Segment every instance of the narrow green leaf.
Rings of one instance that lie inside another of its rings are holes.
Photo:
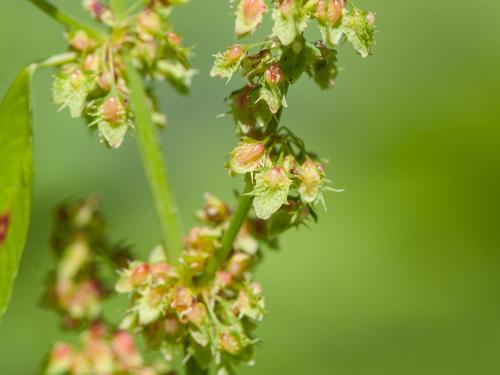
[[[10,297],[13,284],[17,274],[22,252],[24,248],[28,231],[30,217],[32,182],[32,143],[30,87],[32,75],[35,69],[33,65],[22,70],[8,91],[0,107],[0,148],[1,152],[0,163],[0,319],[6,310]]]

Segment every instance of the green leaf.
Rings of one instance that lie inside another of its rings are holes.
[[[32,75],[35,69],[33,64],[21,71],[5,96],[0,107],[0,149],[2,153],[0,160],[0,295],[0,318],[6,311],[14,281],[17,274],[22,252],[24,248],[28,231],[30,216],[32,184],[32,139],[31,116],[31,103],[30,92]]]
[[[256,174],[256,181],[254,189],[250,194],[254,196],[253,204],[257,217],[261,219],[268,219],[283,205],[288,203],[288,195],[291,183],[291,181],[287,176],[283,170],[278,167],[275,167],[267,171]]]
[[[309,66],[308,73],[322,89],[327,89],[333,87],[335,84],[335,80],[338,75],[337,58],[337,53],[335,50],[322,46],[317,46],[318,54],[315,58],[314,62]]]
[[[307,14],[295,1],[290,4],[286,14],[280,9],[275,9],[273,12],[272,17],[274,21],[273,29],[272,30],[274,35],[279,38],[279,39],[284,46],[290,45],[307,27]]]
[[[260,87],[259,94],[259,99],[256,101],[258,102],[262,100],[267,103],[269,109],[272,114],[276,114],[282,106],[286,107],[286,103],[285,99],[278,87],[271,87],[265,84]]]
[[[354,7],[344,18],[342,24],[342,28],[347,38],[351,43],[355,49],[361,56],[365,58],[370,54],[374,41],[374,32],[375,34],[374,26],[369,23],[369,14],[368,12]]]

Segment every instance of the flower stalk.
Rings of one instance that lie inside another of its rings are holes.
[[[131,104],[135,117],[137,141],[148,181],[151,190],[165,245],[165,249],[168,259],[175,262],[182,249],[182,244],[180,226],[178,216],[179,213],[175,201],[174,195],[169,185],[169,179],[165,163],[160,149],[157,135],[155,131],[155,126],[152,120],[147,104],[147,98],[143,86],[142,80],[139,74],[130,63],[127,66],[128,83],[131,89]]]
[[[102,40],[106,38],[106,35],[101,31],[68,15],[55,6],[49,2],[45,0],[27,0],[29,1],[38,8],[52,18],[69,29],[78,29],[86,31],[89,35],[99,40]]]

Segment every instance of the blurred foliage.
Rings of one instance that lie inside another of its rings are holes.
[[[347,191],[326,196],[329,212],[320,214],[320,223],[308,231],[286,234],[280,254],[269,253],[259,274],[267,297],[269,313],[261,329],[262,342],[254,369],[244,369],[241,374],[268,374],[415,375],[489,375],[500,371],[500,230],[500,170],[498,102],[500,95],[500,52],[498,48],[500,3],[489,0],[470,2],[369,1],[365,0],[356,5],[376,10],[379,32],[374,57],[365,61],[346,50],[338,65],[351,67],[340,74],[333,92],[322,93],[305,79],[289,94],[289,107],[282,120],[321,154],[331,156],[327,171],[336,186]],[[37,307],[46,271],[52,266],[48,243],[51,210],[60,200],[95,193],[99,194],[115,238],[123,238],[145,256],[160,237],[133,136],[128,137],[122,150],[104,150],[77,120],[56,111],[50,102],[49,71],[35,77],[35,183],[33,223],[10,308],[0,327],[0,371],[6,374],[33,374],[52,341],[61,336],[55,315]],[[168,112],[170,124],[163,141],[186,226],[193,223],[192,215],[202,203],[202,193],[208,189],[230,200],[233,188],[242,181],[230,180],[223,168],[225,151],[234,146],[230,119],[215,119],[225,109],[223,99],[228,90],[223,82],[208,77],[213,53],[232,43],[233,17],[225,2],[195,0],[176,14],[174,21],[188,44],[196,45],[195,67],[200,70],[190,97],[180,97],[165,86],[158,86],[162,109]],[[23,0],[3,0],[0,4],[0,91],[3,95],[21,66],[65,48],[60,27]],[[54,2],[80,15],[79,0]],[[108,307],[117,317],[126,303],[117,300]]]

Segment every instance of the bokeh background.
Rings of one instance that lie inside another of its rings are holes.
[[[333,91],[320,92],[306,77],[292,89],[283,122],[305,138],[309,147],[330,158],[327,171],[337,187],[346,189],[345,193],[327,195],[328,211],[321,213],[320,223],[311,229],[287,233],[282,240],[282,251],[268,254],[258,274],[267,295],[269,313],[259,332],[262,339],[255,369],[241,369],[241,374],[437,375],[488,375],[500,372],[500,22],[500,2],[489,0],[464,1],[360,0],[356,4],[378,12],[378,42],[374,56],[363,61],[346,45],[340,53],[340,65],[346,68]],[[43,71],[35,78],[35,184],[32,226],[9,310],[0,327],[0,374],[33,374],[52,341],[62,336],[55,315],[38,307],[44,276],[53,263],[48,244],[52,208],[62,199],[98,194],[110,222],[113,239],[124,238],[144,256],[160,238],[133,136],[117,152],[104,149],[79,120],[71,120],[67,112],[57,112],[50,102],[50,71]],[[225,110],[223,99],[230,90],[223,81],[208,78],[213,53],[232,43],[232,16],[226,0],[195,0],[175,13],[174,22],[188,44],[197,45],[193,63],[199,71],[190,97],[181,97],[165,85],[158,86],[162,109],[168,112],[170,125],[162,140],[186,228],[194,223],[192,215],[202,203],[203,191],[210,191],[230,200],[240,180],[231,180],[223,168],[225,155],[235,143],[231,121],[215,117]],[[21,66],[65,49],[61,28],[24,0],[1,0],[0,5],[0,91],[2,95]],[[53,2],[83,17],[78,0]]]

